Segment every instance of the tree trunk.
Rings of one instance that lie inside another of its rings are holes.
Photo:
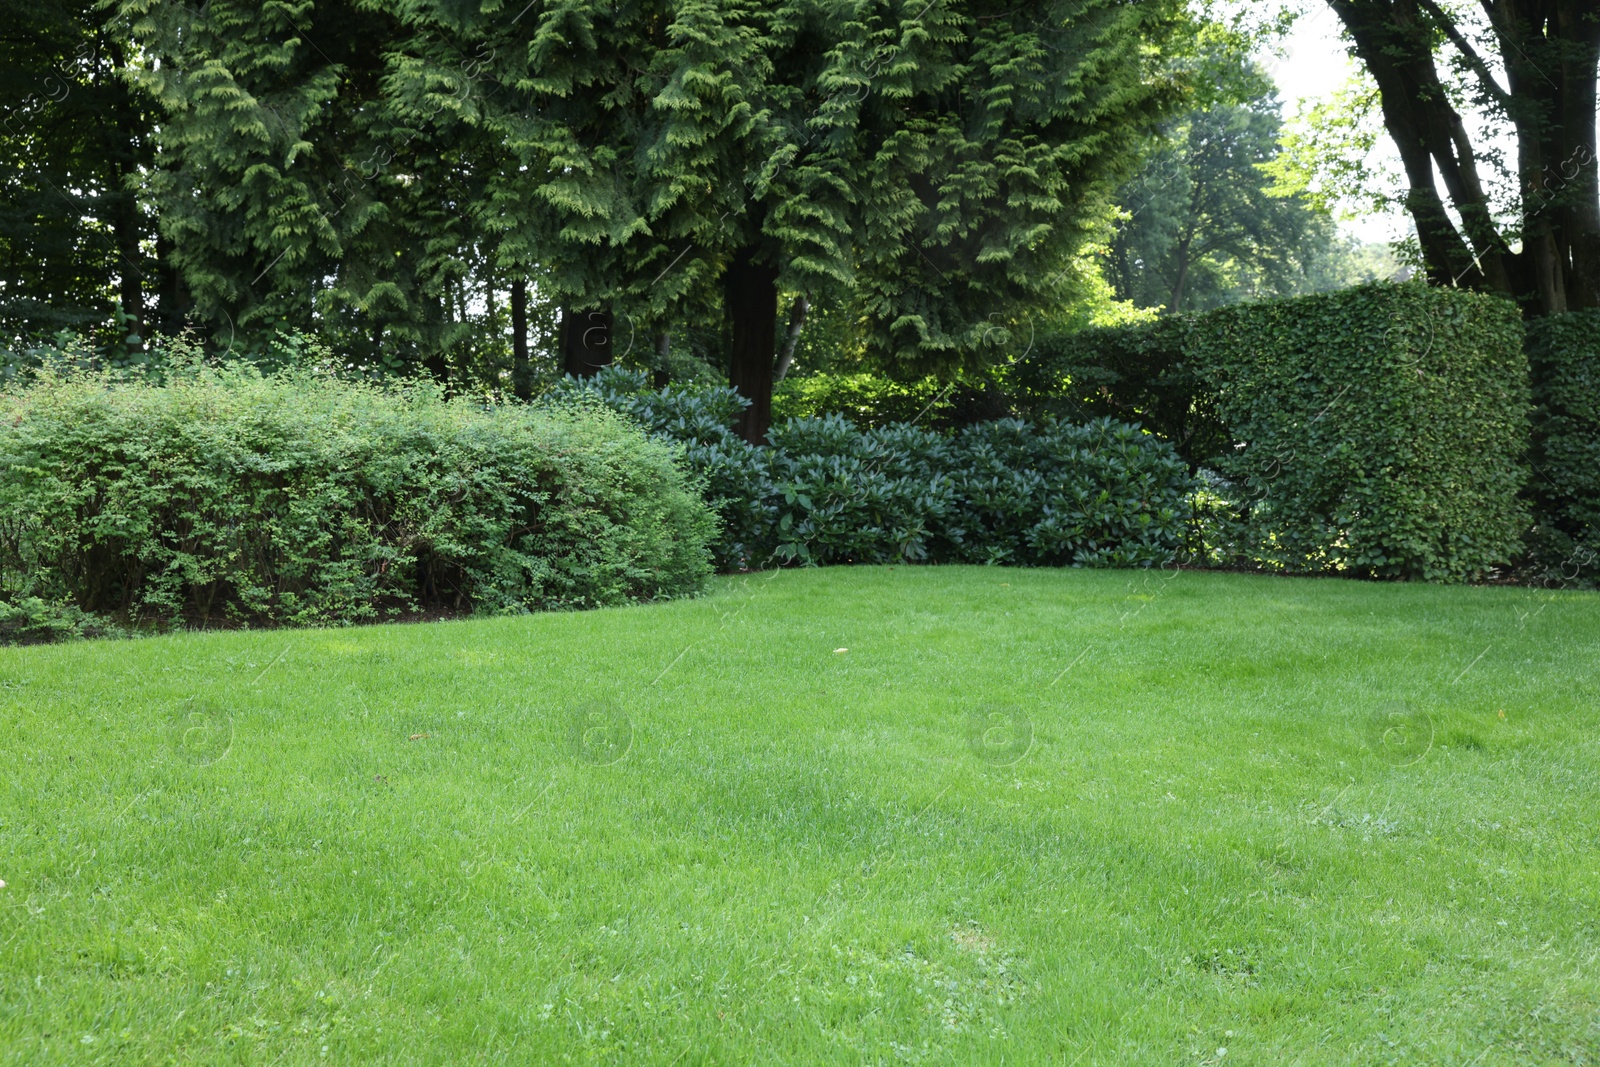
[[[1189,267],[1189,260],[1190,240],[1187,238],[1180,242],[1178,248],[1176,277],[1169,298],[1167,313],[1175,315],[1179,314],[1186,284]]]
[[[1595,138],[1596,60],[1600,53],[1600,27],[1592,0],[1497,0],[1482,5],[1492,24],[1507,85],[1498,84],[1494,70],[1436,0],[1328,0],[1354,41],[1355,51],[1378,85],[1385,125],[1403,160],[1409,185],[1405,203],[1416,227],[1428,277],[1436,284],[1465,286],[1504,294],[1517,300],[1529,316],[1600,306],[1600,181]],[[1523,210],[1517,234],[1501,233],[1493,220],[1492,205],[1478,172],[1478,156],[1439,76],[1434,52],[1440,36],[1467,64],[1466,99],[1494,100],[1515,125]],[[1441,181],[1461,224],[1452,219],[1435,181]],[[1521,252],[1511,252],[1510,236],[1521,236]]]
[[[788,332],[780,355],[774,376],[774,383],[782,383],[792,363],[794,353],[805,322],[809,306],[808,295],[800,294],[796,298],[791,310]]]
[[[156,243],[156,266],[159,298],[157,319],[161,332],[173,336],[181,331],[191,308],[191,302],[181,272],[172,261],[174,243],[164,236],[158,236]]]
[[[519,275],[512,282],[510,292],[510,304],[512,331],[512,353],[511,382],[513,395],[519,400],[526,402],[532,398],[532,373],[529,355],[527,335],[527,301],[526,280]]]
[[[667,366],[667,361],[670,353],[671,331],[661,331],[656,338],[656,365],[652,373],[652,387],[658,391],[664,389],[670,382],[670,373]]]
[[[1562,209],[1562,228],[1567,237],[1571,267],[1568,277],[1567,304],[1574,309],[1600,307],[1600,167],[1596,143],[1597,62],[1600,58],[1600,23],[1591,4],[1580,6],[1569,3],[1556,6],[1557,34],[1573,46],[1563,52],[1559,80],[1564,90],[1560,126],[1565,151],[1561,169],[1573,193]]]
[[[128,185],[129,175],[137,172],[139,153],[133,142],[140,127],[139,116],[130,95],[125,90],[114,93],[112,105],[99,128],[102,158],[111,160],[111,185],[100,194],[107,207],[114,245],[119,261],[119,302],[123,312],[132,320],[130,332],[140,337],[141,347],[148,347],[150,338],[145,299],[145,263],[141,246],[146,230],[137,195]],[[126,65],[121,47],[114,44],[107,50],[114,77],[120,76]]]
[[[110,192],[113,238],[119,261],[119,296],[122,310],[132,321],[132,333],[137,334],[143,347],[148,345],[149,338],[145,307],[143,257],[140,245],[144,235],[134,194],[122,187],[125,176],[120,166],[115,171],[118,188]]]
[[[729,384],[752,403],[740,416],[737,429],[744,439],[754,444],[764,443],[771,421],[771,399],[774,380],[778,295],[776,266],[755,261],[755,247],[749,245],[737,252],[724,278],[725,305],[731,328],[729,375]]]
[[[592,378],[604,367],[612,364],[614,357],[612,340],[614,317],[611,311],[597,308],[575,311],[566,305],[561,308],[560,345],[564,373],[576,378]]]

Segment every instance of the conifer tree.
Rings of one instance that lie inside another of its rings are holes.
[[[996,321],[1046,299],[1083,243],[1107,217],[1108,188],[1133,164],[1144,135],[1178,95],[1159,53],[1183,22],[1181,6],[1168,0],[1006,3],[878,0],[643,0],[614,4],[575,0],[536,1],[506,20],[507,8],[411,0],[405,18],[455,39],[455,49],[487,48],[499,93],[487,95],[483,123],[514,149],[515,169],[490,183],[515,246],[553,269],[557,289],[576,307],[610,302],[667,324],[688,303],[720,298],[728,324],[730,381],[754,401],[742,430],[753,441],[765,433],[775,363],[780,290],[859,299],[875,346],[892,357],[923,366],[979,361]]]
[[[451,297],[465,277],[535,280],[540,295],[568,309],[563,354],[576,370],[610,358],[620,341],[603,324],[621,315],[632,337],[653,337],[720,309],[725,320],[730,380],[754,401],[741,430],[754,441],[766,433],[783,291],[860,308],[867,337],[882,356],[919,369],[982,361],[995,326],[1055,297],[1072,258],[1109,217],[1108,191],[1133,164],[1144,136],[1179,94],[1162,53],[1185,22],[1182,0],[518,0],[288,0],[270,5],[214,0],[198,12],[178,0],[122,0],[154,58],[143,79],[164,103],[163,148],[175,162],[151,185],[198,302],[207,313],[251,325],[318,317],[356,343],[363,331],[436,354],[461,316]]]

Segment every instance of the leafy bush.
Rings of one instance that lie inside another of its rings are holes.
[[[958,435],[954,466],[957,495],[961,501],[959,557],[970,561],[1002,560],[1045,565],[1152,566],[1172,561],[1184,542],[1192,482],[1185,463],[1168,444],[1132,425],[1105,418],[1078,425],[1047,420],[1035,424],[1013,419],[966,426]]]
[[[306,623],[375,619],[428,609],[498,611],[603,605],[693,592],[707,575],[715,518],[673,462],[672,451],[598,405],[552,412],[448,402],[424,384],[387,390],[301,369],[266,375],[250,367],[210,368],[192,363],[172,369],[162,385],[109,373],[39,369],[32,382],[0,393],[0,598],[8,605],[0,620],[24,637],[63,614],[51,604],[136,622]]]
[[[1528,352],[1531,366],[1535,409],[1531,457],[1534,474],[1528,484],[1534,508],[1533,550],[1536,560],[1560,581],[1594,581],[1600,565],[1600,310],[1589,310],[1535,320],[1528,324]]]
[[[1528,433],[1529,386],[1520,314],[1513,304],[1492,296],[1410,284],[1363,286],[1337,293],[1220,309],[1191,320],[1184,355],[1214,396],[1216,408],[1237,444],[1218,461],[1221,473],[1234,484],[1242,510],[1242,550],[1257,561],[1292,570],[1341,570],[1372,576],[1456,580],[1482,576],[1518,557],[1527,514],[1517,497],[1526,475],[1521,459]]]
[[[50,601],[37,596],[22,596],[11,600],[0,598],[0,644],[35,644],[76,638],[121,636],[122,630],[108,621],[85,612],[75,604],[65,600]]]
[[[1192,502],[1211,563],[1241,562],[1296,571],[1339,570],[1361,575],[1456,580],[1481,576],[1516,559],[1526,517],[1517,495],[1526,473],[1520,459],[1527,431],[1528,379],[1516,307],[1492,297],[1411,284],[1363,286],[1337,293],[1218,309],[1204,314],[1043,338],[1015,374],[1036,408],[1084,410],[1138,419],[1174,443],[1202,478]]]
[[[708,497],[724,518],[724,535],[716,550],[719,564],[730,569],[788,562],[1005,562],[1036,565],[1149,566],[1168,562],[1185,543],[1189,481],[1186,465],[1168,446],[1136,428],[1103,418],[1084,425],[1000,420],[970,425],[951,438],[904,422],[861,430],[840,415],[792,419],[774,426],[766,446],[753,446],[734,436],[731,426],[744,401],[731,390],[707,387],[651,391],[640,373],[611,368],[584,383],[569,379],[550,396],[560,403],[584,396],[597,398],[681,446],[686,463],[703,479]]]

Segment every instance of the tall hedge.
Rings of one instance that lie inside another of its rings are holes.
[[[98,373],[42,374],[0,393],[0,620],[23,638],[51,628],[50,607],[128,621],[211,624],[336,622],[385,618],[423,610],[496,611],[592,606],[691,593],[708,577],[715,518],[676,464],[672,450],[601,408],[550,411],[446,401],[426,386],[389,390],[302,370],[267,377],[251,369],[188,367],[160,385]]]
[[[1528,348],[1534,386],[1533,476],[1528,485],[1535,512],[1534,551],[1540,562],[1560,573],[1562,580],[1594,580],[1600,568],[1600,310],[1590,310],[1537,319],[1528,324]]]
[[[1527,516],[1517,494],[1524,478],[1530,385],[1517,308],[1496,298],[1414,284],[1378,284],[1335,293],[1231,307],[1197,315],[1047,338],[1018,370],[1017,381],[1037,395],[1139,421],[1173,442],[1191,465],[1222,475],[1210,499],[1222,520],[1209,528],[1214,556],[1300,572],[1337,571],[1371,576],[1461,580],[1483,575],[1518,558]],[[1582,426],[1581,373],[1573,370],[1569,395],[1552,399],[1552,426]],[[1577,434],[1562,430],[1552,460],[1574,486],[1583,457]]]
[[[1186,348],[1235,442],[1218,461],[1220,472],[1242,490],[1246,547],[1261,561],[1299,571],[1338,570],[1379,577],[1461,580],[1481,577],[1518,557],[1527,519],[1518,495],[1527,473],[1523,462],[1528,430],[1529,388],[1521,318],[1515,305],[1495,297],[1416,284],[1386,285],[1222,309],[1194,318]]]

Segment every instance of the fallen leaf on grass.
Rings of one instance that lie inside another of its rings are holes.
[[[409,741],[415,741],[424,739],[428,739],[431,735],[427,733],[416,733],[409,736]]]

